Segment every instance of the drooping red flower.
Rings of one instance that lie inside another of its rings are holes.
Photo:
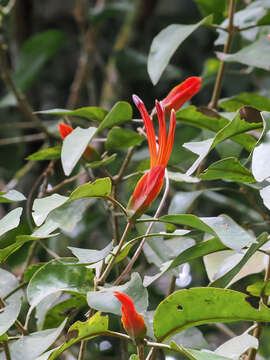
[[[95,148],[89,145],[88,145],[83,154],[84,159],[88,161],[89,162],[93,161],[100,160],[100,157],[98,153],[95,149]],[[73,128],[71,126],[61,123],[59,123],[59,132],[63,140],[73,131]]]
[[[129,335],[136,343],[140,343],[143,338],[145,337],[146,333],[146,326],[142,315],[138,314],[136,310],[132,299],[126,294],[114,290],[114,295],[121,303],[122,318],[121,319],[123,325],[126,331]]]
[[[176,111],[187,101],[199,91],[201,87],[201,77],[189,77],[183,82],[173,88],[169,93],[161,102],[167,112],[173,109]]]
[[[128,207],[133,213],[132,217],[138,217],[142,215],[147,208],[148,208],[158,195],[162,187],[166,168],[173,146],[176,121],[175,111],[171,110],[169,131],[167,136],[166,132],[165,115],[165,110],[163,106],[160,102],[156,101],[156,110],[159,121],[159,146],[157,151],[155,132],[151,117],[148,113],[142,100],[137,96],[133,94],[133,100],[140,112],[145,126],[148,142],[150,154],[150,171],[145,174],[139,181],[129,202]]]

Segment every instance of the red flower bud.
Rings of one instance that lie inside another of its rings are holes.
[[[146,335],[146,326],[143,317],[137,313],[132,299],[126,294],[114,290],[114,296],[121,302],[122,306],[121,305],[122,316],[121,320],[124,327],[126,331],[129,335],[138,345]]]
[[[187,101],[199,91],[201,87],[201,77],[190,77],[183,82],[173,88],[169,93],[161,102],[167,112],[173,109],[176,111]]]

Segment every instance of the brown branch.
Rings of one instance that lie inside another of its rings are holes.
[[[96,51],[97,32],[97,28],[93,26],[88,23],[86,18],[87,10],[87,1],[83,0],[76,0],[75,4],[74,13],[74,17],[78,25],[80,33],[81,52],[80,54],[79,61],[72,84],[71,83],[70,91],[67,103],[67,109],[73,109],[79,103],[80,95],[82,89],[86,82],[90,79],[92,73],[93,63],[89,60],[94,58],[93,55]]]
[[[6,341],[4,341],[2,342],[3,346],[6,359],[7,360],[11,360],[11,357],[9,349],[8,342]]]
[[[0,58],[1,76],[7,88],[11,90],[17,101],[18,106],[27,119],[36,124],[39,129],[50,138],[54,135],[49,133],[47,129],[42,122],[37,116],[33,114],[33,110],[31,106],[24,95],[17,87],[12,78],[9,67],[7,57],[7,46],[3,42],[0,46]]]
[[[225,67],[225,61],[221,61],[214,88],[211,100],[208,106],[208,107],[213,109],[217,108],[217,104],[220,96],[223,79],[224,75]],[[232,41],[233,35],[235,31],[235,29],[233,23],[235,9],[236,1],[234,0],[230,0],[229,7],[229,23],[227,28],[228,34],[227,38],[223,51],[225,54],[229,52]]]

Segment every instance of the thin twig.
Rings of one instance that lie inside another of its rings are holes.
[[[103,285],[111,270],[114,264],[115,260],[119,254],[125,242],[127,236],[130,230],[133,225],[133,221],[129,220],[123,233],[117,249],[117,251],[113,255],[110,260],[105,270],[99,279],[98,282],[99,285]]]
[[[30,142],[39,141],[44,139],[47,137],[42,133],[38,133],[40,134],[34,134],[21,136],[13,137],[2,139],[0,141],[0,146],[4,146],[13,144]]]
[[[10,69],[8,64],[7,55],[7,46],[4,44],[0,44],[0,52],[1,76],[6,85],[7,88],[11,90],[17,101],[19,107],[27,119],[35,123],[42,132],[48,136],[53,136],[53,134],[50,134],[47,129],[42,122],[37,116],[33,114],[33,110],[31,106],[24,95],[17,87],[14,82],[10,73]]]
[[[79,173],[78,174],[66,179],[52,188],[52,189],[46,191],[46,194],[49,195],[53,194],[54,193],[60,189],[62,187],[67,184],[72,182],[76,180],[81,176],[85,174],[85,171],[83,171]]]
[[[208,106],[208,107],[213,109],[217,108],[217,104],[220,96],[223,79],[224,75],[225,65],[225,61],[221,61],[214,88],[211,101],[210,102]],[[228,53],[230,48],[233,36],[235,29],[233,23],[235,8],[236,3],[235,0],[230,0],[229,7],[229,23],[227,28],[228,32],[227,40],[226,41],[223,52]]]
[[[6,359],[7,360],[11,360],[11,354],[10,356],[9,346],[7,341],[4,341],[2,342],[3,346]]]
[[[128,274],[131,270],[133,266],[140,254],[146,241],[147,237],[144,237],[141,242],[131,260],[124,270],[117,279],[114,283],[114,285],[118,285],[126,274]],[[168,175],[166,169],[165,178],[165,188],[163,196],[158,208],[154,216],[154,220],[158,218],[165,204],[166,199],[169,191],[169,180]],[[149,225],[146,231],[145,235],[149,234],[154,224],[153,220]]]
[[[85,354],[86,348],[86,346],[87,342],[85,341],[81,341],[80,346],[80,348],[78,356],[78,360],[83,360]]]

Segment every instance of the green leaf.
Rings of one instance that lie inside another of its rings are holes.
[[[98,179],[91,183],[90,182],[82,185],[75,189],[71,194],[68,201],[70,202],[71,201],[84,198],[103,197],[105,197],[110,196],[111,190],[111,182],[110,178],[106,177],[108,178],[102,178]]]
[[[85,296],[78,296],[72,295],[70,298],[59,303],[58,303],[47,311],[42,326],[43,329],[53,328],[51,327],[55,326],[59,326],[62,322],[66,316],[69,316],[69,321],[76,316],[78,312],[82,310],[82,308],[86,308],[87,310],[87,304]]]
[[[177,344],[181,345],[183,347],[188,348],[193,347],[191,348],[202,349],[210,349],[209,345],[205,339],[202,332],[198,329],[198,328],[194,327],[193,328],[189,328],[179,333],[174,335],[171,339]]]
[[[65,258],[61,259],[55,259],[47,263],[38,270],[31,279],[27,288],[27,297],[32,309],[42,300],[47,296],[58,291],[72,291],[80,294],[84,294],[92,288],[94,275],[93,274],[93,270],[85,267],[74,264],[74,259],[70,258]]]
[[[167,171],[169,179],[172,181],[179,182],[196,183],[200,182],[200,179],[198,178],[189,176],[185,174],[183,174],[179,172],[175,172]]]
[[[133,300],[137,311],[142,312],[146,311],[148,304],[148,297],[147,290],[143,287],[141,279],[139,273],[131,273],[131,280],[127,282],[123,285],[104,288],[99,291],[91,291],[87,293],[87,301],[90,307],[100,311],[112,313],[117,315],[121,315],[121,304],[117,298],[113,295],[113,291],[117,291],[125,293],[130,296]]]
[[[201,242],[187,249],[177,256],[174,259],[170,264],[168,270],[172,269],[186,262],[188,262],[194,259],[203,257],[204,256],[213,253],[225,250],[228,248],[217,238],[213,238],[206,241]]]
[[[150,52],[148,58],[148,63],[147,67],[149,75],[153,84],[156,85],[174,53],[184,40],[197,29],[200,25],[204,25],[211,24],[213,19],[211,15],[205,18],[199,22],[193,25],[184,25],[174,24],[170,25],[161,31],[153,40],[151,45]]]
[[[33,206],[33,210],[32,214],[34,221],[37,226],[40,226],[46,219],[49,213],[56,208],[57,208],[65,203],[68,199],[69,198],[58,194],[54,194],[40,199],[38,199],[38,198],[34,200]]]
[[[62,149],[61,156],[61,160],[64,172],[66,176],[70,175],[73,169],[83,154],[89,143],[96,133],[97,128],[93,127],[89,127],[88,129],[84,129],[77,127],[64,139]]]
[[[256,242],[255,238],[242,228],[227,215],[221,215],[217,217],[203,217],[199,218],[194,215],[186,214],[180,215],[166,215],[159,218],[159,221],[171,223],[181,225],[189,226],[210,234],[220,239],[223,244],[228,247],[237,250],[239,250],[244,247],[251,243]]]
[[[63,330],[66,322],[65,320],[58,328],[35,332],[27,336],[24,336],[18,340],[11,343],[9,347],[10,353],[12,360],[21,360],[22,356],[28,360],[37,360],[40,354],[41,354],[54,343]],[[0,355],[0,360],[6,360],[5,356],[2,352]]]
[[[94,203],[95,199],[80,199],[72,202],[67,202],[50,212],[45,221],[43,225],[35,230],[32,234],[32,236],[39,237],[45,237],[49,234],[54,231],[58,228],[60,228],[65,231],[69,232],[73,231],[77,223],[81,220],[84,213],[88,207]]]
[[[118,127],[113,127],[109,132],[107,137],[106,146],[106,150],[118,150],[129,147],[137,145],[140,145],[145,139],[146,138],[132,130],[125,129]]]
[[[130,360],[139,360],[139,359],[138,355],[134,354],[132,354],[129,359]]]
[[[98,161],[94,161],[90,163],[86,164],[86,167],[91,168],[95,168],[101,166],[105,166],[109,164],[115,160],[117,156],[117,154],[112,154],[111,156],[103,158],[103,159]]]
[[[6,305],[3,311],[4,312],[0,312],[0,336],[4,334],[15,322],[20,312],[21,306],[21,299],[23,298],[24,294],[22,290],[18,290],[12,295],[8,297],[5,301]],[[0,269],[0,296],[2,299],[6,296],[19,285],[17,278],[11,273],[3,269]]]
[[[101,250],[87,249],[72,247],[68,247],[75,257],[77,257],[79,265],[80,264],[91,264],[96,263],[102,260],[107,257],[110,253],[113,247],[112,241],[111,243]]]
[[[64,44],[66,39],[63,33],[57,30],[48,30],[31,36],[22,46],[17,59],[17,68],[12,77],[17,87],[24,91],[29,88],[36,79],[38,75],[48,60],[52,58],[55,54]],[[17,103],[11,92],[0,101],[0,107],[14,105]]]
[[[212,0],[195,0],[196,3],[199,9],[202,14],[202,16],[206,16],[212,14],[213,14],[214,17],[213,22],[219,25],[224,17],[226,8],[226,0],[218,0],[220,1]]]
[[[23,201],[26,200],[25,196],[21,193],[16,190],[10,190],[7,192],[0,192],[0,203],[10,203],[19,201]]]
[[[247,333],[243,333],[242,335],[234,337],[218,347],[215,351],[215,354],[223,356],[227,355],[229,359],[238,358],[240,359],[242,354],[243,354],[250,348],[258,349],[258,339],[253,336],[252,336]]]
[[[261,7],[251,9],[247,7],[241,10],[234,13],[234,26],[240,29],[242,28],[251,27],[259,24],[260,20],[266,15],[267,11]],[[254,41],[256,37],[258,30],[256,29],[248,29],[248,30],[240,32],[240,35],[247,40]],[[216,45],[223,45],[226,43],[228,34],[224,31],[219,29],[217,31],[219,35],[214,44]],[[229,24],[229,20],[227,17],[220,25],[221,27],[226,29]]]
[[[23,209],[22,207],[19,207],[11,211],[0,220],[0,236],[12,229],[15,228],[19,225],[20,221],[20,219]]]
[[[250,123],[240,118],[240,111],[225,127],[218,131],[215,137],[203,141],[197,142],[191,142],[183,144],[184,147],[200,156],[198,158],[187,171],[186,174],[190,175],[194,172],[201,162],[206,156],[216,145],[225,140],[231,138],[232,140],[241,135],[242,144],[247,150],[251,151],[255,145],[256,141],[252,136],[247,134],[242,134],[248,131],[256,129],[261,128],[261,123]]]
[[[99,126],[97,131],[99,132],[106,128],[109,128],[122,123],[125,122],[130,121],[132,118],[132,114],[133,114],[131,105],[129,103],[122,101],[120,101],[115,104],[111,110],[106,116],[102,122]]]
[[[59,116],[69,116],[80,117],[85,118],[91,121],[95,121],[100,122],[104,119],[108,112],[108,111],[100,107],[91,106],[87,107],[84,107],[73,110],[63,109],[52,109],[43,111],[39,111],[35,113],[40,114]]]
[[[160,267],[160,272],[152,276],[145,276],[144,279],[143,284],[147,287],[167,272],[185,263],[195,259],[200,258],[206,255],[224,250],[228,248],[217,238],[212,238],[212,239],[196,244],[190,247],[185,250],[180,252],[180,254],[176,255],[173,260],[163,263]]]
[[[237,158],[231,157],[229,158],[223,159],[212,164],[199,176],[204,180],[211,180],[222,179],[231,180],[243,183],[251,183],[256,182],[250,170],[241,165]]]
[[[192,360],[228,360],[231,358],[221,356],[214,353],[210,351],[201,351],[189,348],[186,348],[182,346],[180,346],[173,341],[170,341],[170,345],[171,349],[180,353],[184,355],[188,358]]]
[[[253,42],[249,45],[243,48],[237,52],[233,54],[228,54],[217,52],[217,56],[221,61],[230,62],[237,62],[245,65],[257,67],[266,70],[270,71],[270,44],[269,40],[266,34],[258,39],[258,40]]]
[[[251,106],[261,111],[270,111],[270,100],[266,97],[263,96],[256,93],[249,93],[245,92],[240,94],[226,99],[220,100],[219,105],[224,110],[229,112],[233,112],[239,110],[241,107],[246,106]]]
[[[107,315],[105,316],[99,312],[94,315],[87,321],[83,322],[78,321],[70,327],[66,337],[66,342],[59,348],[53,351],[48,359],[48,360],[52,360],[57,358],[62,352],[76,343],[83,340],[88,340],[92,338],[105,333],[108,329],[108,323],[109,319]]]
[[[42,239],[50,237],[54,237],[58,234],[51,234],[53,235],[39,236],[35,237],[28,235],[20,235],[16,237],[16,241],[14,242],[10,245],[4,248],[0,249],[0,263],[2,263],[11,255],[20,248],[27,242],[29,241],[33,241],[38,239]]]
[[[57,146],[53,147],[40,150],[26,157],[26,160],[36,161],[43,160],[50,160],[57,159],[61,157],[61,152],[62,146]]]
[[[4,334],[0,336],[0,341],[8,341],[8,335],[6,334]]]
[[[249,286],[248,285],[247,290],[251,295],[260,297],[265,295],[268,296],[270,295],[270,281],[258,281]]]
[[[257,242],[256,244],[252,244],[239,263],[230,270],[220,277],[211,283],[209,286],[214,287],[221,287],[223,288],[227,286],[231,281],[240,271],[247,262],[256,251],[268,241],[268,235],[267,233],[263,233],[258,237]]]
[[[154,318],[154,332],[158,342],[163,341],[170,336],[183,330],[194,326],[218,322],[251,321],[266,322],[270,321],[270,311],[267,306],[261,303],[260,309],[253,308],[246,300],[247,295],[242,293],[226,289],[204,288],[194,288],[187,290],[182,290],[175,292],[160,303],[156,310]]]
[[[253,152],[252,159],[252,172],[255,178],[259,183],[270,176],[269,158],[270,144],[270,112],[262,112],[261,115],[263,119],[263,131],[259,140],[258,141],[256,146]]]
[[[215,144],[230,137],[234,141],[238,143],[242,146],[249,151],[251,151],[255,145],[256,141],[254,137],[248,134],[244,134],[245,128],[250,129],[249,125],[245,126],[245,122],[240,121],[239,117],[237,115],[235,122],[230,126],[231,121],[228,119],[219,115],[218,113],[205,107],[201,107],[196,110],[196,106],[190,106],[181,110],[176,113],[176,117],[177,121],[193,126],[212,131],[217,133],[221,130],[224,129],[221,133],[217,139],[218,140]],[[258,128],[262,127],[258,124],[256,125],[252,125],[251,129]],[[228,128],[225,129],[226,125]],[[234,132],[236,133],[234,136]]]

